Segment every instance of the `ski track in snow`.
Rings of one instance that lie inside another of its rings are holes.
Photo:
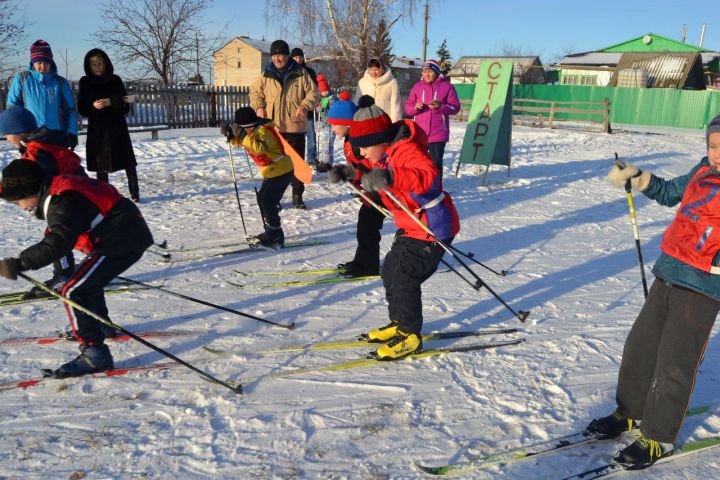
[[[476,291],[444,267],[424,284],[425,332],[518,326],[520,333],[437,342],[438,346],[525,337],[526,342],[517,346],[386,364],[341,372],[315,372],[287,378],[267,378],[250,384],[241,398],[183,368],[110,378],[60,380],[2,393],[0,478],[178,478],[377,479],[422,477],[411,463],[446,464],[571,433],[614,408],[614,389],[625,337],[642,303],[642,289],[625,194],[604,181],[615,152],[630,162],[666,178],[684,173],[704,155],[704,133],[655,135],[623,132],[612,134],[514,127],[512,171],[494,165],[483,186],[476,166],[462,165],[458,179],[453,176],[466,124],[455,122],[447,149],[444,183],[459,209],[463,229],[453,245],[496,270],[508,269],[508,277],[499,277],[463,258],[511,307],[532,312],[523,326],[484,289]],[[295,277],[243,277],[233,272],[330,268],[353,257],[358,204],[345,187],[328,184],[323,175],[305,191],[309,211],[293,210],[286,194],[281,215],[287,240],[317,239],[331,242],[325,245],[189,260],[199,252],[175,252],[169,264],[149,254],[125,275],[281,323],[297,322],[295,331],[284,330],[150,290],[108,296],[112,319],[130,330],[196,330],[197,336],[150,340],[221,379],[244,381],[275,372],[357,358],[370,348],[258,355],[265,348],[351,338],[388,320],[381,280],[302,287],[239,290],[226,282],[252,283],[299,279]],[[212,128],[163,132],[158,142],[134,135],[143,202],[139,204],[158,242],[165,240],[174,249],[216,245],[244,239],[225,144]],[[469,473],[462,478],[558,478],[601,464],[622,445],[611,441],[555,455]],[[66,327],[67,319],[59,302],[40,302],[3,308],[0,312],[0,338],[48,334]],[[0,381],[35,378],[40,368],[54,367],[76,354],[74,343],[16,347],[0,349]],[[675,212],[634,195],[648,282],[663,232]],[[641,479],[713,478],[720,467],[720,448],[626,476]],[[0,203],[5,229],[0,256],[12,256],[41,238],[43,226],[7,202]],[[713,338],[698,378],[692,405],[720,404],[720,347]],[[235,148],[233,156],[248,234],[259,233],[261,221],[246,158]],[[165,361],[162,356],[132,341],[110,345],[118,367]],[[688,418],[681,433],[682,440],[720,434],[720,416],[717,412]],[[389,251],[395,228],[385,221],[381,253]],[[232,350],[237,356],[217,357],[201,349],[203,345]],[[7,144],[0,144],[0,165],[16,157]],[[111,174],[111,182],[126,193],[124,172]],[[2,282],[2,293],[28,287],[21,282]],[[51,273],[48,268],[30,274],[41,280]]]

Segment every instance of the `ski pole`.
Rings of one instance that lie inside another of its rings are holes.
[[[248,169],[253,183],[253,187],[256,197],[256,201],[260,210],[260,212],[264,228],[267,225],[265,217],[260,201],[260,196],[256,186],[256,180],[253,172],[252,165],[247,152],[243,147],[243,151],[245,155],[246,162],[248,165]]]
[[[412,219],[427,233],[435,238],[437,243],[451,256],[475,278],[476,282],[473,287],[477,290],[484,287],[504,306],[517,317],[519,321],[524,322],[529,314],[529,311],[521,311],[517,312],[511,307],[496,293],[465,263],[441,240],[433,233],[431,229],[424,224],[393,194],[386,188],[382,191],[400,208]]]
[[[153,350],[192,370],[197,373],[205,379],[211,382],[225,387],[237,394],[243,394],[242,385],[233,386],[228,383],[217,378],[185,361],[167,351],[140,337],[107,319],[84,307],[67,297],[57,292],[40,282],[19,271],[18,276],[56,297],[72,307],[85,313],[99,322],[124,334]]]
[[[205,306],[221,310],[258,321],[264,323],[292,330],[295,328],[294,322],[288,325],[278,323],[236,310],[220,305],[215,304],[196,298],[172,291],[168,290],[164,288],[147,283],[120,276],[117,276],[118,279],[126,281],[130,283],[143,286],[150,289],[154,289],[192,302],[198,303]]]
[[[499,276],[507,276],[508,271],[503,269],[499,272],[486,265],[474,258],[475,253],[471,252],[463,252],[454,246],[450,245],[450,248],[454,250],[454,251],[470,260],[491,272]]]
[[[631,179],[628,179],[625,184],[625,189],[627,197],[630,217],[640,269],[644,295],[646,299],[648,295],[648,290],[644,267],[644,263],[643,259],[638,227],[637,222],[633,196],[632,197],[631,184]],[[622,171],[627,165],[621,160],[619,158],[617,152],[615,152],[615,163]]]
[[[248,234],[241,205],[241,200],[240,202],[237,180],[232,152],[232,146],[228,141],[228,147],[229,159],[231,168],[232,176],[236,198],[239,209],[243,229],[246,239],[248,239]]]
[[[344,184],[353,190],[358,194],[365,200],[386,217],[393,221],[393,214],[382,206],[378,204],[369,197],[365,192],[358,188],[347,180]]]

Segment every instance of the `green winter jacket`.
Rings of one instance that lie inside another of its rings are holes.
[[[720,301],[720,275],[713,275],[693,267],[664,253],[663,252],[654,265],[652,271],[655,276],[670,283],[693,290]],[[662,179],[653,175],[650,184],[644,194],[661,205],[671,207],[681,202],[684,193],[689,182],[700,167],[709,165],[708,159],[705,157],[686,174],[669,180]],[[713,260],[713,265],[720,266],[720,251]]]

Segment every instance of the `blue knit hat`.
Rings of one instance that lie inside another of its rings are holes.
[[[709,145],[709,137],[711,133],[715,133],[720,132],[720,114],[719,114],[713,118],[710,122],[707,127],[706,134],[706,140]]]
[[[435,72],[435,73],[438,77],[440,74],[440,67],[439,63],[435,60],[428,60],[427,62],[423,63],[422,68],[425,69],[429,69]]]
[[[327,121],[329,124],[344,125],[348,126],[352,125],[353,117],[357,110],[357,106],[351,101],[349,92],[343,91],[338,96],[338,100],[332,103],[327,114]]]
[[[0,113],[0,135],[14,135],[28,133],[35,131],[38,127],[34,115],[24,107],[12,105]]]

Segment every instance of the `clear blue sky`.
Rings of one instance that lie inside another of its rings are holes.
[[[447,39],[448,48],[455,59],[463,55],[500,54],[507,45],[522,53],[540,55],[544,63],[548,63],[562,53],[597,50],[650,32],[680,40],[683,26],[687,25],[686,42],[698,44],[702,23],[708,23],[703,47],[720,52],[720,14],[711,1],[679,0],[611,0],[599,1],[577,0],[497,0],[490,2],[483,0],[439,0],[430,10],[428,57],[432,58],[443,39]],[[82,60],[86,51],[96,46],[89,35],[102,27],[96,0],[24,0],[31,24],[27,29],[28,45],[40,37],[51,43],[61,75],[66,73],[63,58],[66,48],[69,61],[69,78],[76,79],[82,75]],[[206,18],[208,31],[217,33],[227,23],[225,32],[228,38],[238,35],[247,35],[254,38],[274,39],[279,34],[275,25],[266,25],[263,15],[264,2],[260,0],[215,0]],[[419,11],[414,22],[398,22],[392,33],[395,54],[415,57],[422,57],[422,19]],[[29,53],[21,60],[24,66],[29,59]],[[124,75],[120,67],[116,73]]]

